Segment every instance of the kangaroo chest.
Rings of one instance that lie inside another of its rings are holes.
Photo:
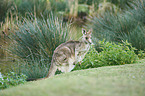
[[[90,47],[90,45],[89,44],[85,44],[83,45],[78,47],[75,52],[76,56],[75,54],[76,58],[76,62],[78,62],[82,61],[88,51]]]

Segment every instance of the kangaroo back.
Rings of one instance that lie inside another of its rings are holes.
[[[75,66],[75,64],[81,61],[83,60],[81,59],[83,59],[85,55],[88,51],[92,42],[91,39],[91,31],[90,29],[87,33],[86,30],[82,29],[82,33],[83,35],[81,40],[79,41],[73,41],[75,40],[68,41],[64,43],[63,43],[57,47],[54,51],[52,58],[51,64],[48,75],[45,77],[49,77],[54,76],[57,69],[61,71],[62,72],[70,72]]]

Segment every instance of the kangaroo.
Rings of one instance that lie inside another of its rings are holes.
[[[91,28],[87,33],[85,29],[82,29],[82,33],[83,35],[81,40],[79,41],[73,41],[75,40],[68,41],[59,45],[54,51],[52,58],[51,65],[47,76],[46,77],[46,78],[54,76],[57,69],[61,71],[62,72],[69,72],[75,67],[75,63],[76,64],[81,61],[82,61],[82,60],[88,51],[92,42],[91,37]]]

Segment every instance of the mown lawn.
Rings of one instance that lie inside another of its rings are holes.
[[[145,96],[145,62],[140,62],[142,63],[134,64],[129,64],[118,66],[110,66],[97,68],[85,70],[76,71],[64,74],[61,74],[48,79],[41,80],[37,81],[29,82],[23,85],[20,85],[3,90],[0,91],[0,96]]]

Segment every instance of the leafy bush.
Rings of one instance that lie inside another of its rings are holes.
[[[141,50],[139,51],[138,52],[138,57],[142,59],[143,58],[145,57],[145,52]]]
[[[98,63],[101,64],[112,65],[117,64],[115,65],[123,64],[127,64],[134,63],[138,58],[136,54],[134,52],[135,48],[132,47],[131,44],[126,41],[125,43],[124,41],[122,45],[121,43],[119,44],[112,43],[106,42],[102,42],[104,41],[100,42],[103,51],[99,53]]]
[[[100,41],[99,43],[102,50],[101,52],[98,52],[94,49],[96,48],[91,47],[90,51],[88,53],[85,57],[80,66],[78,65],[74,68],[76,69],[74,70],[79,69],[94,68],[104,66],[119,65],[126,64],[135,63],[137,59],[138,61],[138,57],[134,52],[135,48],[132,47],[131,44],[126,41],[127,42],[123,42],[123,44],[119,43],[120,44],[111,43],[103,41]]]
[[[77,70],[86,69],[90,68],[99,67],[99,64],[98,66],[94,66],[98,63],[97,61],[98,53],[92,45],[89,51],[86,55],[82,62],[81,61],[81,65],[77,64],[76,65],[74,69],[72,70]]]
[[[19,84],[24,84],[26,81],[27,76],[23,74],[19,74],[19,75],[13,72],[9,72],[11,73],[7,73],[4,77],[3,75],[1,79],[0,77],[0,89],[2,89],[7,88],[11,86],[15,86]]]

